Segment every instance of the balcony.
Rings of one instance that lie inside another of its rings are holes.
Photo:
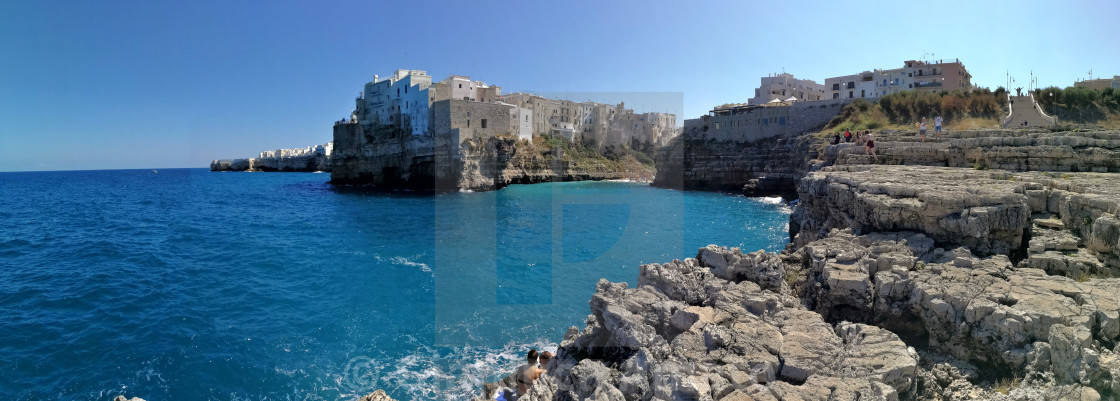
[[[914,84],[914,88],[928,88],[941,87],[943,83],[939,82],[934,82],[936,83],[918,83]]]

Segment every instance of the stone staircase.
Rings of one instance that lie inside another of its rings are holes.
[[[1046,127],[1054,125],[1054,119],[1041,114],[1035,104],[1034,99],[1030,96],[1011,96],[1013,101],[1011,118],[1004,123],[1004,127],[1022,127],[1025,121],[1027,127]]]

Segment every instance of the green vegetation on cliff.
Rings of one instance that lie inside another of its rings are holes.
[[[946,127],[959,129],[978,128],[985,126],[998,126],[1000,118],[1007,113],[1006,106],[1006,93],[1000,88],[995,91],[984,89],[969,91],[939,92],[905,91],[880,97],[877,103],[862,99],[858,99],[846,105],[839,114],[826,125],[825,130],[833,131],[854,130],[874,130],[888,128],[911,128],[924,117],[928,119],[931,129],[933,118],[939,115],[943,117]]]
[[[1055,87],[1049,87],[1044,89],[1036,89],[1033,93],[1036,100],[1046,113],[1058,118],[1060,122],[1101,125],[1110,128],[1120,128],[1120,92],[1111,88],[1100,90],[1081,87],[1069,87],[1062,89]]]
[[[532,146],[543,155],[552,157],[559,155],[562,161],[577,169],[585,171],[614,171],[624,173],[632,178],[639,179],[651,179],[656,170],[653,159],[645,152],[626,146],[609,145],[600,149],[580,142],[574,142],[562,137],[553,137],[549,135],[543,135],[533,139]]]

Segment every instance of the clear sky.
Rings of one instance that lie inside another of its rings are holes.
[[[622,94],[639,111],[683,111],[685,118],[694,118],[718,104],[747,101],[763,75],[783,71],[814,80],[879,68],[897,68],[907,59],[960,59],[980,86],[1003,86],[1007,71],[1023,84],[1033,70],[1042,86],[1067,86],[1089,74],[1104,77],[1120,74],[1120,1],[884,1],[880,2],[808,1],[475,1],[437,2],[415,1],[83,1],[0,1],[0,171],[136,168],[207,167],[211,159],[255,156],[260,151],[330,142],[332,122],[349,115],[355,97],[373,74],[387,75],[399,68],[427,70],[437,81],[454,72],[503,87],[503,92]]]

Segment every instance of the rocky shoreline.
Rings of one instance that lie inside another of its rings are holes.
[[[748,252],[711,245],[700,250],[695,258],[641,266],[637,288],[601,280],[590,302],[591,313],[584,328],[571,327],[544,375],[521,400],[586,399],[607,400],[1111,400],[1120,397],[1120,277],[1120,240],[1119,132],[1020,132],[990,131],[949,133],[950,138],[922,143],[906,133],[887,133],[878,138],[879,157],[867,157],[853,144],[802,146],[821,149],[820,157],[805,155],[804,175],[796,178],[799,201],[791,216],[791,243],[783,253]],[[487,385],[479,399],[491,399],[496,386],[512,384],[512,378]],[[684,171],[681,175],[696,177],[713,172]]]
[[[331,156],[333,148],[333,143],[329,142],[325,144],[303,148],[283,149],[262,152],[255,158],[232,159],[212,160],[210,167],[211,171],[238,171],[261,172],[331,172]]]
[[[371,139],[358,135],[360,143],[340,142],[347,146],[337,148],[332,159],[331,183],[335,185],[368,186],[387,189],[402,188],[427,191],[486,191],[497,190],[513,184],[530,184],[552,182],[616,180],[651,181],[655,172],[654,166],[643,164],[630,155],[613,160],[567,152],[562,147],[552,147],[508,136],[468,139],[460,143],[445,136],[413,137],[389,133]],[[342,124],[340,131],[351,126]],[[346,136],[336,134],[336,140]]]

